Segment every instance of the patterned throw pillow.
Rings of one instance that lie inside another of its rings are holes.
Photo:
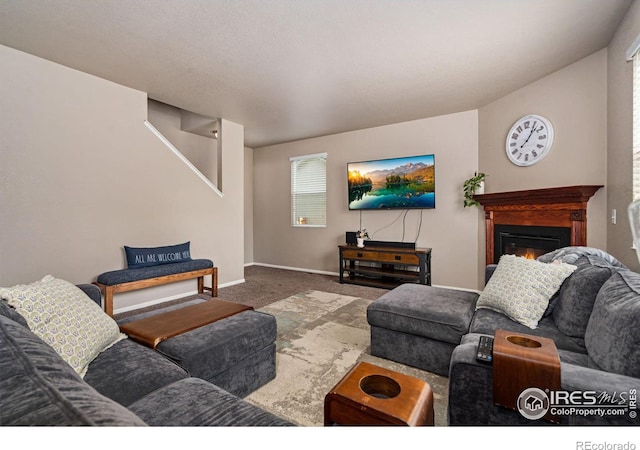
[[[476,305],[476,309],[485,308],[497,311],[522,324],[532,329],[536,328],[546,309],[552,296],[557,292],[564,280],[576,270],[576,266],[564,263],[545,263],[511,255],[502,255],[494,273],[480,296]]]
[[[84,376],[90,363],[101,352],[127,336],[119,332],[119,327],[113,319],[103,312],[101,308],[76,286],[47,274],[41,281],[26,285],[19,285],[9,288],[0,288],[0,298],[4,299],[20,313],[26,320],[30,329],[39,337],[53,348],[80,376]]]

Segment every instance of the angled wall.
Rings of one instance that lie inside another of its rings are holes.
[[[49,274],[77,283],[90,283],[101,273],[126,267],[122,246],[156,246],[191,241],[192,257],[212,259],[219,268],[220,284],[243,280],[243,243],[244,153],[243,126],[222,120],[223,199],[219,197],[158,140],[144,125],[147,115],[147,94],[48,61],[4,46],[0,46],[0,107],[2,111],[0,156],[0,286],[36,281]],[[115,311],[194,291],[196,282],[185,282],[116,296]]]

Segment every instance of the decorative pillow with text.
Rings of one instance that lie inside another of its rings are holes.
[[[190,242],[186,242],[181,244],[159,247],[134,247],[124,246],[126,255],[128,268],[137,268],[189,261],[191,261],[190,248]]]

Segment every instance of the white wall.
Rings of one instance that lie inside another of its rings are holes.
[[[222,119],[223,198],[219,197],[155,137],[144,125],[147,115],[147,94],[0,45],[0,109],[4,112],[0,125],[0,231],[0,286],[31,282],[49,274],[77,283],[91,283],[101,272],[125,268],[123,246],[159,246],[191,241],[192,257],[212,259],[218,267],[221,284],[243,280],[244,196],[244,143],[242,126]],[[196,290],[194,281],[115,296],[116,310]]]
[[[462,184],[478,167],[477,151],[478,145],[477,110],[459,113],[254,149],[254,261],[259,263],[337,273],[339,269],[337,246],[345,241],[345,231],[356,231],[360,226],[360,212],[348,210],[346,166],[347,162],[425,154],[435,154],[436,168],[436,208],[432,210],[412,210],[407,214],[404,232],[405,241],[415,240],[421,215],[422,224],[417,247],[432,247],[432,284],[477,289],[480,284],[476,266],[479,213],[476,208],[463,208]],[[290,208],[290,168],[289,157],[327,152],[327,228],[306,228],[292,227]],[[362,226],[368,230],[374,240],[402,241],[403,235],[402,211],[364,211],[362,215]]]
[[[254,215],[253,210],[254,206],[253,197],[253,150],[245,147],[244,156],[245,165],[244,163],[244,178],[245,182],[244,189],[245,194],[244,205],[244,263],[248,265],[254,262],[254,254],[253,250],[254,244],[254,240],[253,236],[254,230]]]

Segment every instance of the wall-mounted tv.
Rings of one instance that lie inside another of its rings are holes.
[[[412,209],[426,209],[435,208],[435,161],[434,154],[414,156],[356,162],[347,163],[348,180],[349,210]]]

